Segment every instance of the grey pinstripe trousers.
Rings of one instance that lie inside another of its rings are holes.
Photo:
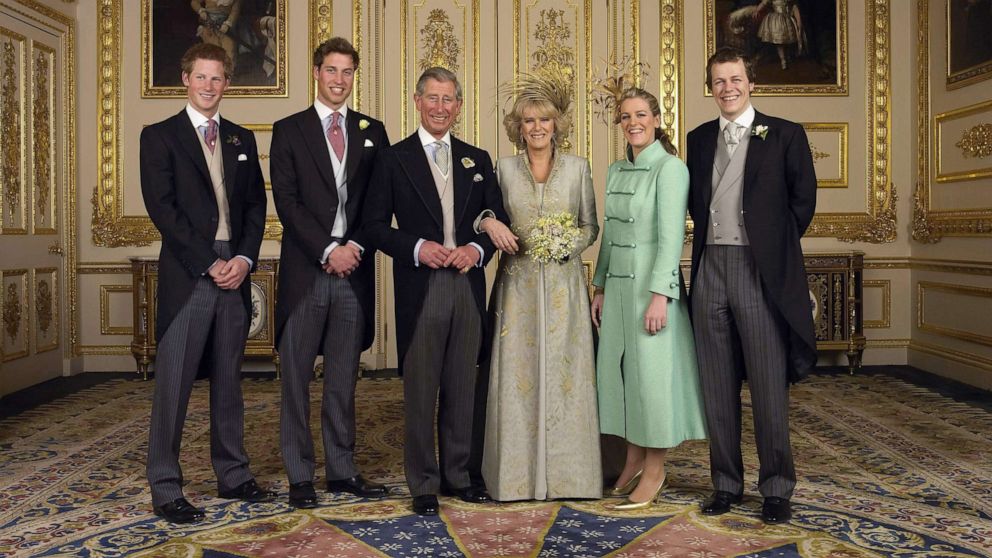
[[[358,475],[354,462],[355,432],[355,403],[354,399],[364,322],[362,309],[348,279],[322,273],[315,280],[308,294],[293,311],[282,334],[278,348],[282,364],[280,440],[284,463],[290,483],[312,481],[315,473],[315,451],[310,426],[310,382],[313,378],[313,369],[318,350],[322,347],[324,356],[324,373],[321,412],[321,432],[324,451],[326,480],[339,480]]]
[[[747,379],[751,395],[757,451],[760,463],[758,490],[765,497],[791,498],[796,481],[789,437],[786,327],[784,321],[764,295],[758,270],[748,246],[706,245],[692,289],[691,303],[697,355],[710,441],[711,475],[714,489],[739,494],[744,490],[744,470],[741,452],[741,389],[743,379]]]
[[[467,277],[450,268],[431,272],[425,298],[410,345],[405,356],[403,369],[405,425],[404,462],[406,479],[412,496],[437,494],[443,482],[451,488],[464,488],[470,485],[469,465],[473,420],[474,393],[477,374],[476,366],[482,335],[482,321]],[[435,455],[434,442],[435,403],[437,405],[438,459]]]
[[[211,458],[220,491],[230,490],[251,479],[247,455],[243,445],[244,427],[244,407],[240,383],[242,358],[246,340],[247,318],[239,290],[220,290],[207,274],[198,280],[190,297],[171,324],[158,345],[155,367],[155,384],[151,414],[146,471],[152,494],[153,505],[160,506],[183,496],[182,489],[183,477],[179,461],[182,432],[190,396],[201,360],[205,352],[210,361],[210,428]],[[229,242],[215,241],[214,248],[223,259],[231,258]],[[208,337],[212,344],[207,347]]]

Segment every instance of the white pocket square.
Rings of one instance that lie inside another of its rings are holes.
[[[366,139],[364,143],[364,147],[371,147],[374,145],[372,141],[370,139]]]
[[[247,155],[245,154],[239,154],[237,160],[240,161],[247,161]]]
[[[473,181],[475,182],[479,182],[483,181],[483,177],[480,173],[476,173],[473,177]]]

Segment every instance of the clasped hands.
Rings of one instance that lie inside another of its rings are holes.
[[[451,250],[436,242],[427,240],[422,243],[418,255],[420,263],[434,269],[449,267],[457,268],[462,273],[466,273],[479,262],[480,252],[474,246],[464,245]]]
[[[656,293],[652,293],[652,297],[644,316],[644,329],[650,335],[654,335],[667,326],[667,312],[669,299],[667,296]],[[590,307],[592,322],[598,329],[601,325],[602,316],[604,301],[604,291],[597,289],[591,302]]]
[[[224,290],[231,290],[239,288],[241,284],[247,276],[250,269],[248,262],[242,258],[235,257],[228,260],[219,259],[209,268],[208,273],[218,287]]]
[[[350,243],[337,245],[329,254],[326,261],[322,266],[325,272],[329,274],[333,274],[341,278],[347,277],[357,268],[361,261],[361,252],[358,247]]]

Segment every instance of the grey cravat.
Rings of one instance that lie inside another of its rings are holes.
[[[450,159],[447,144],[441,141],[437,141],[433,143],[435,147],[433,153],[434,157],[434,161],[441,173],[447,176],[450,166]]]
[[[745,127],[735,122],[729,122],[724,130],[724,138],[727,145],[727,151],[731,158],[740,141],[741,133],[744,128]]]

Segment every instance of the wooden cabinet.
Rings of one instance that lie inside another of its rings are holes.
[[[131,257],[133,296],[133,329],[134,333],[131,348],[139,372],[147,379],[149,366],[154,360],[156,353],[155,330],[158,277],[158,261],[156,257]],[[277,376],[279,371],[278,357],[275,350],[275,298],[278,270],[278,259],[263,259],[258,262],[257,268],[251,275],[251,292],[252,302],[249,332],[245,350],[245,358],[266,358],[275,361]]]
[[[860,367],[862,356],[866,343],[863,328],[863,251],[830,253],[811,253],[804,256],[812,315],[818,350],[842,350],[846,352],[850,372]]]

